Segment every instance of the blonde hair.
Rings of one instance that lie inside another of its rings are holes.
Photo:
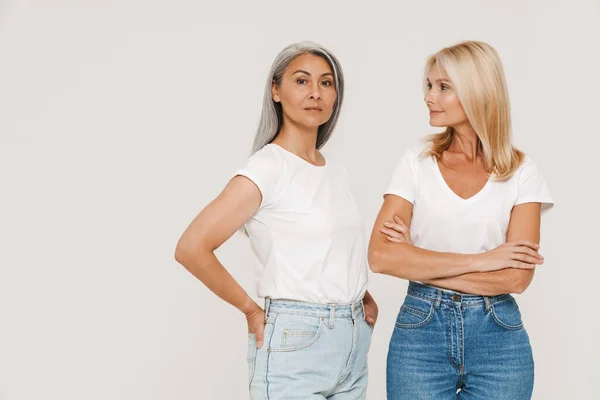
[[[466,41],[443,49],[430,56],[426,63],[424,84],[430,70],[435,67],[444,69],[454,87],[459,100],[471,125],[478,137],[478,150],[482,157],[486,170],[496,179],[502,181],[511,177],[523,161],[524,154],[513,146],[511,140],[511,120],[508,94],[502,65],[496,50],[487,43],[475,41]],[[425,155],[433,156],[440,160],[443,152],[450,147],[455,133],[453,127],[448,127],[444,132],[429,136],[427,140],[431,146]]]

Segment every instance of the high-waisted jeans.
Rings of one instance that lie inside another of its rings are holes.
[[[253,400],[314,400],[318,399],[341,400],[356,400],[365,399],[368,376],[367,369],[367,354],[370,346],[372,327],[365,321],[362,301],[349,305],[330,305],[266,299],[266,324],[264,334],[264,346],[260,349],[256,349],[256,339],[254,335],[249,335],[248,359],[250,382],[250,395]]]
[[[534,380],[534,364],[528,335],[523,326],[519,309],[515,299],[509,294],[490,297],[471,295],[448,291],[410,282],[407,295],[398,315],[389,347],[387,362],[387,400],[485,399],[525,400],[531,398]]]

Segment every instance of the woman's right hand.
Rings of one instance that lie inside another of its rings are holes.
[[[258,348],[262,347],[263,343],[265,324],[265,312],[258,304],[254,303],[254,305],[249,311],[245,313],[248,327],[248,332],[256,335],[256,343]]]
[[[476,255],[474,260],[476,268],[479,272],[487,272],[499,270],[507,268],[526,269],[533,269],[538,265],[542,265],[544,259],[538,252],[540,245],[526,240],[510,242],[501,245],[492,250]]]

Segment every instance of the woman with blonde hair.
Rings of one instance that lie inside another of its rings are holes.
[[[364,226],[350,189],[346,170],[341,164],[323,156],[320,151],[332,134],[342,105],[344,86],[343,74],[337,59],[330,51],[315,43],[304,42],[287,46],[276,58],[268,76],[264,95],[263,110],[252,153],[244,167],[237,171],[219,196],[201,211],[183,234],[177,246],[175,258],[217,295],[245,314],[248,326],[248,350],[249,390],[252,399],[287,400],[325,399],[346,400],[365,399],[368,378],[367,358],[373,327],[377,318],[377,305],[366,290],[368,272]],[[254,302],[217,259],[213,251],[242,227],[248,236],[256,257],[254,268],[258,296],[266,299],[264,309]]]
[[[430,136],[425,144],[411,148],[404,153],[394,173],[372,233],[369,249],[369,260],[372,271],[409,280],[408,292],[399,312],[389,347],[387,362],[387,399],[530,399],[533,389],[534,365],[530,343],[517,305],[510,293],[522,293],[531,282],[536,266],[544,263],[539,248],[541,213],[554,204],[545,182],[535,163],[512,145],[509,102],[502,65],[496,51],[487,43],[468,41],[440,50],[427,60],[425,72],[425,102],[429,110],[431,126],[446,128],[443,132]]]

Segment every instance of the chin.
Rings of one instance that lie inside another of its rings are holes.
[[[444,127],[449,126],[438,121],[436,121],[430,120],[429,124],[433,127]]]
[[[305,121],[304,125],[309,128],[314,129],[316,129],[323,124],[327,122],[327,120],[322,121],[316,120],[308,120],[310,121]]]

